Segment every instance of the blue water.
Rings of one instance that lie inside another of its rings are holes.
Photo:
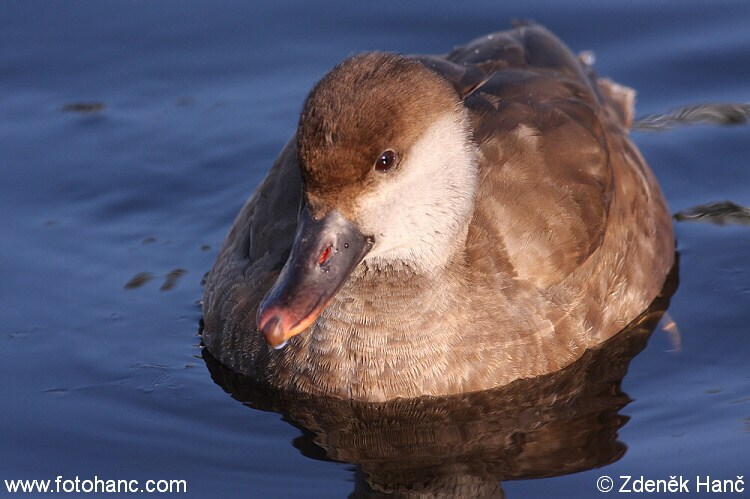
[[[276,414],[246,407],[214,383],[199,350],[200,278],[209,269],[235,214],[294,130],[300,106],[311,85],[338,61],[355,51],[373,49],[436,54],[479,35],[507,27],[510,18],[532,18],[548,26],[575,50],[595,50],[598,72],[638,90],[638,114],[656,113],[683,104],[711,101],[750,101],[750,2],[662,0],[535,2],[327,2],[130,0],[126,2],[5,0],[0,7],[0,450],[0,479],[72,478],[186,479],[189,497],[343,497],[363,481],[353,464],[330,461],[308,449],[313,437]],[[750,276],[748,227],[681,223],[676,225],[680,257],[679,286],[668,310],[680,330],[680,352],[663,330],[654,332],[646,349],[632,361],[621,388],[633,401],[619,412],[630,419],[619,429],[618,440],[628,448],[620,459],[605,467],[552,478],[502,481],[507,497],[597,497],[596,477],[630,474],[663,479],[675,475],[750,479]],[[732,128],[698,127],[654,135],[636,134],[635,140],[658,176],[672,211],[724,198],[750,206],[750,126]],[[74,103],[98,103],[104,107],[93,114],[62,109]],[[125,287],[139,272],[152,277],[141,286]],[[171,271],[184,271],[169,289],[160,290]]]

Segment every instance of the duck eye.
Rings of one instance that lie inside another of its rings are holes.
[[[389,171],[392,167],[396,165],[397,161],[397,155],[395,151],[389,149],[383,152],[375,163],[375,169],[379,172],[385,172]]]

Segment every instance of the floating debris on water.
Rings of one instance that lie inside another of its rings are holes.
[[[137,274],[126,283],[124,287],[126,289],[134,289],[140,287],[153,279],[153,275],[149,273],[145,272],[141,272]]]
[[[636,131],[657,132],[669,130],[678,126],[691,125],[737,125],[747,123],[750,118],[750,103],[711,103],[690,105],[675,109],[665,114],[653,114],[636,119],[633,123],[631,128]]]
[[[105,104],[102,102],[79,102],[75,103],[71,103],[65,104],[62,108],[62,112],[73,112],[85,114],[92,114],[100,112],[105,108]]]
[[[720,201],[697,206],[676,213],[673,217],[676,221],[689,221],[708,222],[720,225],[733,224],[746,225],[750,225],[750,208],[741,206],[729,201]]]
[[[186,269],[176,269],[169,272],[166,277],[165,281],[160,288],[160,291],[165,291],[170,290],[174,288],[179,278],[186,273]]]
[[[590,50],[584,50],[579,53],[578,56],[579,61],[588,66],[593,66],[596,61],[596,56],[594,51]]]

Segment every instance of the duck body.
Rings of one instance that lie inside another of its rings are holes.
[[[553,35],[539,25],[524,25],[477,39],[443,56],[405,56],[377,53],[358,55],[342,63],[318,83],[307,99],[295,137],[285,146],[271,171],[238,215],[205,282],[203,344],[223,364],[280,390],[369,401],[479,391],[559,370],[626,327],[657,297],[675,258],[671,219],[655,177],[627,135],[633,111],[633,91],[597,77]]]

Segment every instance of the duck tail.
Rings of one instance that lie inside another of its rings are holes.
[[[610,108],[614,110],[618,116],[619,120],[626,129],[631,129],[633,125],[635,103],[636,93],[634,89],[617,83],[607,78],[598,78],[596,81],[600,93],[605,100],[609,102]],[[582,54],[579,58],[584,56]]]

